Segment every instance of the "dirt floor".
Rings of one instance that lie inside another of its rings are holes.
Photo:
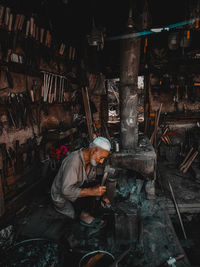
[[[145,188],[144,184],[140,193],[135,197],[139,183],[132,174],[127,173],[123,170],[117,184],[117,188],[115,210],[105,209],[99,209],[96,215],[101,216],[107,223],[106,227],[96,232],[92,231],[86,227],[80,225],[79,221],[71,221],[64,216],[57,213],[51,206],[50,195],[48,190],[44,191],[44,186],[34,197],[28,208],[13,220],[12,232],[4,247],[3,266],[49,266],[50,261],[56,266],[63,266],[78,267],[78,263],[85,254],[94,251],[109,253],[116,259],[124,252],[128,250],[127,254],[118,265],[120,267],[156,267],[160,266],[170,258],[184,253],[176,236],[170,219],[166,211],[165,198],[158,195],[156,199],[150,200],[146,199]],[[186,254],[184,258],[176,263],[176,267],[185,267],[190,266]],[[111,266],[104,263],[103,266]]]

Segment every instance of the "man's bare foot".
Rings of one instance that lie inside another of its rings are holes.
[[[92,224],[92,222],[96,219],[94,217],[89,214],[90,213],[84,212],[82,211],[80,215],[80,220],[85,223],[88,224]],[[97,224],[102,225],[104,224],[104,221],[102,220]]]

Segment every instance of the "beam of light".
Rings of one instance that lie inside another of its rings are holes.
[[[128,34],[121,35],[112,37],[105,38],[105,41],[119,40],[124,39],[133,38],[135,37],[147,35],[155,33],[159,33],[165,31],[169,31],[171,29],[180,27],[185,25],[192,24],[194,23],[196,19],[191,19],[189,20],[180,22],[163,27],[159,28],[152,28],[152,29],[140,32],[136,32]]]

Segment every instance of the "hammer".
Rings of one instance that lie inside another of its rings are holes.
[[[115,173],[115,169],[110,166],[111,165],[106,165],[104,170],[104,174],[101,182],[101,186],[104,186],[105,183],[108,175],[109,173],[114,174]],[[96,200],[99,200],[100,198],[101,197],[96,197]]]

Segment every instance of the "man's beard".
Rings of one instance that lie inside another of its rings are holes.
[[[90,159],[90,164],[94,167],[98,166],[97,165],[97,162],[93,159]]]

